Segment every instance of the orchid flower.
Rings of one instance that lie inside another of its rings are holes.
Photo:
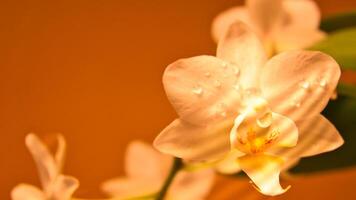
[[[302,157],[310,156],[333,150],[343,144],[343,140],[333,125],[324,117],[320,113],[327,104],[337,84],[340,74],[340,68],[333,58],[321,52],[309,51],[292,51],[279,54],[267,61],[264,48],[255,34],[250,30],[248,26],[240,22],[236,22],[230,28],[225,36],[219,42],[216,57],[204,55],[179,60],[169,65],[163,74],[163,83],[168,98],[178,114],[179,118],[175,120],[162,131],[154,141],[154,145],[159,151],[192,161],[217,163],[216,167],[220,172],[232,173],[242,170],[249,176],[260,192],[266,195],[277,195],[287,191],[280,186],[279,175],[282,170],[294,164]]]
[[[150,196],[153,200],[155,194],[160,190],[169,172],[173,159],[171,156],[162,154],[149,145],[139,141],[135,141],[130,143],[126,152],[125,161],[125,169],[127,176],[125,177],[118,177],[103,183],[102,188],[105,192],[116,199],[149,199]],[[182,171],[178,172],[177,177],[174,179],[172,184],[165,199],[176,200],[200,200],[205,198],[212,186],[215,172],[210,169],[205,169],[205,170],[193,172]]]
[[[62,135],[58,135],[58,146],[55,154],[53,157],[49,150],[40,140],[36,135],[32,134],[28,134],[25,140],[26,145],[32,155],[37,166],[40,178],[42,185],[42,190],[32,185],[22,183],[18,185],[12,190],[11,194],[12,200],[67,200],[71,199],[73,192],[78,188],[79,184],[78,180],[70,176],[63,175],[61,172],[64,161],[65,152],[66,144],[64,139]]]
[[[321,15],[316,3],[311,0],[246,0],[246,6],[239,6],[231,8],[217,16],[212,25],[212,34],[214,39],[218,41],[223,37],[231,24],[238,20],[242,21],[249,25],[251,29],[255,31],[263,41],[265,48],[269,55],[287,50],[294,50],[303,49],[308,47],[324,38],[326,34],[318,29],[320,21]]]

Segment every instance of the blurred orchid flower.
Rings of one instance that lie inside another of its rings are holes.
[[[78,180],[70,176],[66,176],[61,173],[64,160],[66,144],[64,139],[62,135],[58,135],[58,144],[57,151],[53,157],[50,151],[40,140],[36,135],[29,133],[25,139],[26,145],[33,157],[37,166],[40,178],[42,185],[42,190],[32,185],[22,183],[18,185],[12,190],[11,194],[12,200],[49,200],[47,199],[56,200],[69,200],[76,189],[78,188],[79,184]]]
[[[343,140],[333,125],[324,117],[320,113],[327,104],[337,84],[340,74],[340,69],[337,63],[329,56],[320,52],[308,51],[292,51],[280,54],[267,61],[263,45],[259,41],[256,35],[244,24],[239,21],[232,25],[218,45],[217,56],[200,56],[179,60],[169,65],[163,74],[163,83],[168,98],[180,117],[175,120],[158,135],[154,142],[154,146],[162,152],[193,161],[217,162],[216,167],[221,172],[232,173],[242,170],[248,175],[262,193],[268,195],[277,195],[286,191],[279,184],[279,175],[280,171],[296,163],[301,157],[310,156],[333,150],[343,144]]]
[[[229,26],[238,20],[242,21],[249,25],[251,29],[257,33],[264,43],[264,45],[268,55],[273,56],[273,54],[287,50],[296,50],[306,48],[319,41],[324,38],[326,34],[318,29],[320,21],[320,12],[315,2],[311,0],[246,0],[246,6],[239,6],[231,8],[217,16],[212,25],[212,33],[214,40],[219,41],[224,35],[229,28]]]
[[[154,195],[160,190],[170,170],[171,165],[174,159],[170,156],[162,154],[149,145],[139,141],[135,141],[130,143],[126,152],[125,161],[125,171],[127,175],[126,177],[118,177],[103,183],[102,188],[105,192],[116,199],[154,199]],[[165,199],[182,200],[201,200],[206,197],[213,183],[214,175],[214,171],[210,169],[207,169],[195,172],[180,171],[174,180]]]

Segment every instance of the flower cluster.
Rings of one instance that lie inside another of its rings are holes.
[[[243,171],[251,180],[256,189],[263,194],[271,196],[279,195],[287,191],[291,186],[281,187],[279,174],[295,165],[302,158],[334,150],[343,144],[343,140],[338,131],[329,120],[320,114],[327,105],[335,90],[341,74],[340,67],[332,57],[321,52],[302,50],[327,36],[318,27],[320,19],[320,13],[315,3],[310,0],[247,0],[245,7],[236,7],[222,13],[213,21],[212,30],[213,36],[218,45],[216,56],[204,55],[180,59],[167,66],[163,76],[163,85],[168,98],[179,116],[154,139],[154,147],[136,140],[128,145],[125,158],[125,175],[102,183],[102,189],[112,200],[143,199],[153,199],[194,200],[205,199],[213,185],[215,171],[224,174],[233,174]],[[15,187],[11,194],[13,200],[70,200],[79,183],[75,178],[61,174],[65,150],[65,142],[62,136],[58,135],[58,149],[53,156],[49,150],[33,133],[26,136],[26,144],[36,163],[42,185],[42,190],[27,184],[21,184]]]

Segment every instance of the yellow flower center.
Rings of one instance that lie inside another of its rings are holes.
[[[271,146],[278,136],[280,132],[276,129],[272,129],[271,124],[272,126],[273,120],[273,115],[268,106],[267,101],[261,98],[257,98],[252,100],[241,115],[236,118],[234,127],[232,131],[235,131],[233,141],[232,147],[238,149],[238,150],[248,154],[255,154],[260,153],[264,151]]]

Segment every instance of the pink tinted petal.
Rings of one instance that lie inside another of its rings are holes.
[[[66,142],[63,136],[63,135],[60,134],[57,136],[58,144],[57,150],[55,154],[55,159],[57,167],[59,172],[61,171],[64,164],[65,155],[66,151]]]
[[[318,30],[313,30],[293,29],[286,29],[278,33],[275,44],[278,52],[281,52],[289,50],[299,50],[311,47],[318,42],[322,41],[326,36],[327,35],[323,32]]]
[[[58,170],[54,160],[49,150],[48,149],[40,140],[35,134],[30,133],[26,136],[25,141],[27,147],[32,155],[35,162],[37,166],[41,182],[43,187],[47,188],[57,175],[58,174]]]
[[[301,121],[297,122],[298,127],[300,131],[299,140],[297,146],[293,148],[281,148],[273,153],[279,155],[286,157],[292,158],[296,158],[312,156],[322,153],[331,151],[336,149],[341,146],[344,142],[342,138],[334,126],[324,117],[320,115],[318,115],[311,118]]]
[[[160,188],[162,183],[161,184],[153,183],[149,181],[142,179],[134,179],[120,178],[116,178],[107,181],[103,183],[101,187],[104,192],[113,197],[115,197],[121,199],[127,199],[137,197],[154,194],[155,192],[159,191]]]
[[[232,63],[236,66],[239,71],[241,85],[244,88],[258,87],[259,73],[262,67],[266,61],[266,56],[264,48],[262,44],[255,34],[244,23],[240,22],[236,22],[231,25],[223,39],[219,41],[217,52],[217,57],[228,61]]]
[[[250,15],[252,19],[255,23],[260,31],[263,35],[268,36],[274,33],[280,26],[283,21],[284,13],[282,1],[284,0],[247,0],[246,2]]]
[[[313,116],[319,113],[324,109],[336,87],[340,76],[340,67],[333,58],[321,52],[309,51],[292,51],[279,54],[271,59],[262,70],[261,83],[261,87],[264,97],[268,100],[273,111],[286,116],[294,120],[295,121]]]
[[[180,117],[184,120],[194,124],[202,125],[208,123],[225,119],[226,117],[233,116],[237,113],[240,103],[240,92],[234,89],[239,81],[239,77],[236,73],[235,66],[227,63],[213,56],[199,56],[180,60],[179,60],[168,66],[163,76],[163,83],[168,98]]]
[[[231,152],[227,154],[224,158],[215,165],[215,169],[219,172],[225,174],[233,174],[237,173],[242,170],[241,169],[238,163],[237,159],[245,154],[237,150],[232,150]]]
[[[280,155],[285,157],[296,158],[312,156],[326,152],[334,150],[341,146],[344,142],[338,131],[336,129],[326,118],[321,115],[318,115],[311,118],[296,122],[299,130],[299,138],[297,146],[292,148],[283,148],[276,151],[275,152],[276,155]]]
[[[316,3],[312,0],[284,0],[283,3],[283,7],[285,11],[285,17],[284,21],[283,28],[301,29],[308,30],[317,30],[319,26],[321,15],[320,11]]]
[[[60,175],[59,175],[53,185],[53,199],[64,200],[70,200],[72,196],[75,191],[79,186],[79,181],[75,178],[70,176]]]
[[[290,119],[286,117],[276,113],[272,114],[273,121],[271,125],[270,130],[274,131],[273,130],[277,131],[278,136],[277,137],[273,142],[273,146],[286,147],[293,147],[297,145],[298,139],[298,129],[295,123]]]
[[[125,160],[125,170],[129,178],[138,179],[142,179],[154,181],[163,182],[163,181],[168,173],[173,162],[171,157],[167,155],[162,154],[153,148],[153,146],[147,144],[140,141],[135,141],[130,143],[126,151]]]
[[[340,147],[344,142],[343,138],[341,136],[338,131],[332,123],[322,115],[318,115],[314,117],[300,121],[297,121],[297,125],[299,129],[300,137],[299,135],[300,140],[295,150],[305,149],[302,155],[304,157],[311,156],[326,152],[332,151]],[[312,143],[312,145],[309,144]]]
[[[46,200],[45,196],[44,196],[43,192],[36,187],[31,185],[25,184],[18,184],[11,192],[11,199],[14,200]]]
[[[214,41],[218,43],[225,35],[227,32],[230,26],[237,21],[241,21],[252,27],[254,26],[252,21],[248,13],[248,11],[246,7],[238,6],[237,7],[233,7],[221,13],[213,20],[212,27],[212,34]]]
[[[232,126],[232,121],[227,121],[223,123],[215,124],[210,125],[212,126],[198,126],[190,124],[179,119],[174,121],[159,134],[154,141],[154,145],[159,151],[192,161],[209,161],[220,158],[228,152],[230,148],[229,139],[229,133]]]
[[[241,168],[250,178],[256,186],[258,190],[262,193],[266,195],[273,196],[279,195],[283,193],[287,190],[282,188],[279,182],[279,177],[284,161],[282,158],[274,156],[259,154],[255,155],[247,155],[239,158],[238,161]]]
[[[201,200],[206,199],[207,196],[214,183],[214,171],[210,169],[204,169],[206,170],[201,170],[194,172],[189,172],[181,171],[177,176],[173,182],[171,187],[168,192],[168,199],[181,200]]]

